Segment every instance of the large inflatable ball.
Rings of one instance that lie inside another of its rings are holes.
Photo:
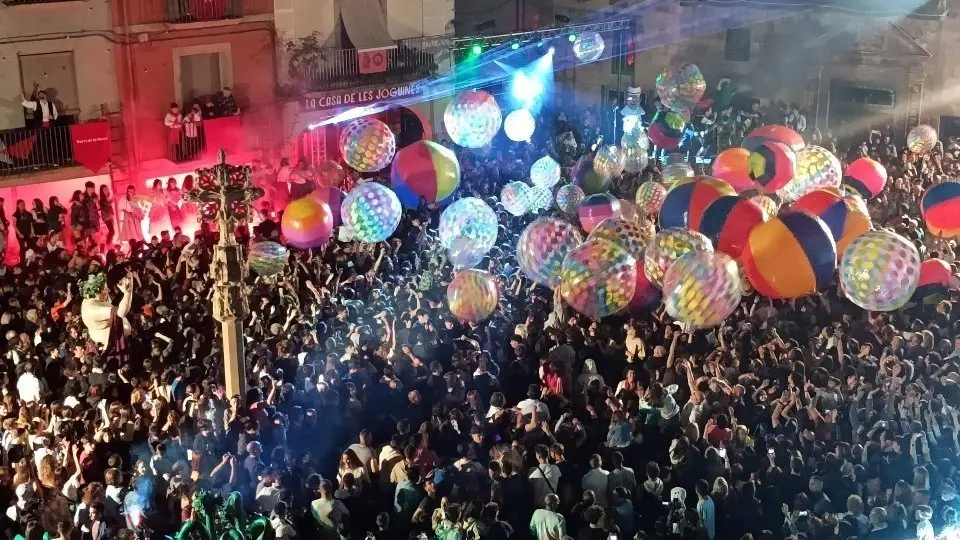
[[[262,276],[272,276],[280,273],[286,264],[289,255],[287,248],[282,245],[275,242],[268,241],[251,243],[248,258],[248,263],[250,268],[258,274]]]
[[[322,163],[315,168],[316,176],[318,180],[318,186],[323,186],[337,188],[341,186],[346,178],[346,172],[340,164],[334,161],[329,160]]]
[[[829,188],[839,188],[842,178],[842,167],[840,161],[829,151],[819,146],[811,145],[796,151],[797,166],[795,175],[778,193],[782,200],[789,201],[795,200],[807,193],[816,189]]]
[[[536,120],[528,109],[517,109],[508,114],[503,123],[504,132],[511,141],[518,142],[529,142],[536,128]]]
[[[398,226],[402,215],[402,207],[395,193],[390,189],[376,182],[369,182],[355,187],[347,196],[341,208],[341,214],[343,225],[351,230],[356,240],[367,243],[373,243],[385,240],[391,236]]]
[[[592,195],[606,192],[610,183],[610,176],[600,174],[594,166],[595,161],[595,157],[589,154],[583,156],[576,162],[571,170],[571,175],[573,184],[580,186],[586,195]]]
[[[949,181],[929,187],[923,195],[921,201],[921,212],[927,228],[934,236],[945,238],[952,238],[960,235],[960,181]]]
[[[618,146],[610,145],[605,145],[598,150],[593,162],[594,171],[602,177],[607,177],[618,176],[623,173],[625,165],[625,158]]]
[[[942,259],[935,258],[926,260],[921,263],[917,287],[912,297],[913,301],[928,305],[935,304],[948,298],[952,279],[952,272],[949,264]]]
[[[578,214],[581,225],[586,232],[591,232],[599,223],[605,219],[611,218],[622,219],[622,213],[618,199],[612,195],[604,193],[587,196],[580,204],[578,210]]]
[[[474,269],[464,269],[456,272],[447,288],[447,302],[451,313],[460,321],[472,323],[478,323],[491,315],[497,306],[499,299],[499,293],[496,278],[486,271]]]
[[[530,201],[530,186],[523,182],[510,182],[501,189],[500,200],[506,210],[511,214],[515,216],[520,216],[527,212]]]
[[[722,324],[734,311],[740,303],[743,293],[739,270],[736,262],[728,254],[715,252],[697,252],[687,254],[678,259],[666,272],[663,289],[663,300],[667,312],[672,318],[693,328],[711,328]]]
[[[532,185],[548,189],[553,188],[560,180],[561,172],[561,168],[558,162],[549,156],[544,156],[536,161],[531,167],[529,175]]]
[[[695,177],[695,172],[691,165],[685,162],[677,162],[665,166],[661,171],[662,183],[668,188],[681,179],[686,178]]]
[[[361,118],[350,123],[342,131],[339,138],[340,147],[344,161],[351,167],[360,172],[374,172],[382,169],[389,165],[396,151],[396,141],[394,135],[386,124],[373,118]]]
[[[326,243],[330,238],[334,227],[331,207],[307,196],[289,203],[284,210],[281,220],[281,231],[287,244],[304,249],[318,247]]]
[[[650,239],[647,229],[632,222],[623,219],[609,218],[600,222],[589,234],[586,241],[598,239],[609,241],[618,245],[635,257],[642,257],[643,250]]]
[[[680,227],[687,227],[697,230],[704,211],[711,203],[724,196],[736,195],[736,191],[724,181],[712,177],[699,176],[682,179],[675,183],[667,193],[660,208],[659,222],[661,228]]]
[[[664,200],[667,194],[667,190],[662,183],[652,181],[647,181],[639,186],[635,196],[635,200],[637,211],[644,215],[656,215],[659,213]]]
[[[775,216],[779,210],[780,206],[779,200],[767,195],[755,195],[749,199],[756,204],[764,213],[766,219]]]
[[[459,184],[461,176],[460,165],[454,152],[433,141],[420,140],[398,151],[391,167],[391,186],[405,208],[417,208],[422,198],[427,204],[440,203],[452,196]]]
[[[887,231],[872,231],[860,236],[852,241],[841,257],[839,268],[840,287],[842,292],[850,301],[866,310],[873,311],[891,311],[904,306],[911,298],[917,287],[919,279],[921,262],[919,254],[912,242],[897,234]]]
[[[702,98],[706,89],[706,82],[699,68],[694,64],[682,64],[668,67],[658,75],[655,82],[658,94],[664,106],[677,111],[684,109],[692,109]]]
[[[525,275],[536,283],[554,288],[559,283],[561,267],[564,259],[570,251],[583,243],[583,237],[577,227],[564,221],[549,217],[541,217],[529,224],[520,235],[516,247],[516,256],[520,269]]]
[[[644,271],[649,281],[658,287],[662,287],[664,275],[673,263],[685,254],[704,251],[713,251],[713,247],[709,239],[701,233],[681,228],[662,229],[649,243],[644,253]]]
[[[569,252],[563,262],[561,270],[560,289],[562,298],[577,311],[593,319],[599,319],[616,313],[627,307],[635,292],[637,265],[636,259],[620,246],[604,240],[595,240],[581,244]]]
[[[844,175],[842,179],[842,187],[856,193],[865,200],[879,195],[884,188],[888,177],[885,167],[878,162],[868,157],[861,157],[852,162],[844,171]]]
[[[654,114],[647,132],[648,140],[659,148],[670,150],[677,148],[681,142],[686,122],[682,116],[678,113],[673,111],[659,111]]]
[[[660,289],[647,278],[644,268],[644,255],[642,252],[637,261],[636,282],[634,293],[627,307],[627,312],[632,315],[636,316],[651,312],[655,310],[660,306],[662,299],[662,295]]]
[[[821,218],[829,228],[832,235],[837,244],[838,255],[842,255],[843,252],[853,239],[869,231],[871,224],[870,217],[862,211],[854,204],[833,190],[827,189],[813,190],[799,199],[791,206],[791,210],[808,212]]]
[[[649,158],[648,155],[650,142],[645,132],[638,128],[623,134],[621,138],[619,149],[624,159],[624,170],[631,173],[638,173],[642,171],[647,167]]]
[[[713,162],[711,171],[713,177],[723,180],[732,186],[738,193],[755,188],[756,184],[750,176],[749,161],[750,151],[744,148],[729,148],[719,153]]]
[[[446,107],[444,114],[444,125],[448,134],[455,144],[467,148],[479,149],[489,144],[500,129],[502,122],[502,111],[493,96],[482,90],[469,90],[457,94]]]
[[[334,187],[322,186],[317,186],[309,195],[309,197],[328,206],[332,216],[334,228],[342,226],[341,208],[346,195],[343,191]]]
[[[934,128],[928,125],[920,124],[909,131],[907,138],[907,146],[910,151],[915,153],[922,154],[929,153],[936,145],[938,141],[938,133]]]
[[[561,211],[568,214],[572,214],[577,212],[581,203],[585,199],[585,194],[579,186],[572,184],[565,184],[557,189],[555,198],[557,206]]]
[[[722,196],[707,206],[700,221],[698,230],[710,239],[716,251],[725,253],[734,258],[739,258],[752,230],[766,220],[766,215],[755,203],[748,199],[737,196]]]
[[[592,31],[586,31],[577,36],[574,41],[572,49],[575,56],[580,63],[587,63],[599,60],[602,56],[605,49],[605,43],[603,37],[598,32]]]
[[[757,128],[750,132],[741,145],[747,149],[753,151],[762,144],[766,142],[778,142],[786,145],[796,152],[805,146],[803,139],[798,133],[788,126],[782,125],[768,125]]]
[[[764,296],[777,299],[791,299],[809,295],[827,286],[832,278],[837,264],[836,244],[827,226],[820,218],[806,212],[787,212],[775,217],[753,229],[741,254],[740,260],[749,281],[755,291]]]
[[[783,143],[767,141],[754,148],[749,157],[749,172],[750,176],[764,193],[775,193],[785,186],[794,176],[796,172],[796,153]]]
[[[528,195],[528,211],[536,213],[550,208],[553,202],[553,193],[550,189],[537,186],[533,186],[529,188]]]
[[[483,200],[473,197],[467,197],[454,202],[447,207],[441,215],[438,231],[441,245],[446,249],[449,257],[454,266],[467,267],[477,265],[496,243],[499,226],[496,213]]]

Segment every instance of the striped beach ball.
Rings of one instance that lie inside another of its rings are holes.
[[[442,203],[451,196],[459,185],[461,173],[458,159],[452,151],[435,142],[420,140],[398,151],[391,167],[391,185],[404,207],[415,208],[419,206],[421,197],[428,203]]]

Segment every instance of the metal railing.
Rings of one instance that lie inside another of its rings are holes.
[[[242,17],[242,0],[167,0],[167,18],[169,23],[181,23],[202,22],[229,19]]]
[[[54,3],[70,1],[72,0],[0,0],[0,4],[10,6],[26,5],[33,4]]]
[[[359,86],[380,85],[401,83],[415,80],[436,74],[445,66],[449,66],[454,41],[448,38],[417,38],[397,42],[397,47],[386,51],[386,64],[383,71],[376,73],[361,73],[357,49],[322,49],[312,53],[302,53],[291,62],[291,75],[302,82],[308,91],[320,91],[335,90]]]
[[[59,125],[49,127],[32,129],[24,128],[0,131],[0,177],[8,177],[27,173],[77,165],[73,155],[71,136],[69,126]]]

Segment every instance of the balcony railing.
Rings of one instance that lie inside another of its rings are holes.
[[[71,1],[73,0],[0,0],[0,4],[9,6],[13,6],[34,4],[57,3]]]
[[[323,49],[310,53],[294,53],[290,64],[291,74],[303,84],[308,91],[328,91],[360,86],[395,84],[416,80],[438,73],[443,67],[449,65],[452,44],[451,40],[444,38],[418,38],[398,42],[397,47],[386,51],[386,64],[382,72],[370,73],[361,73],[357,49]]]
[[[206,22],[243,17],[242,0],[167,0],[167,8],[168,22],[175,23]]]
[[[0,177],[8,177],[33,172],[77,165],[73,155],[71,136],[69,126],[62,125],[44,128],[28,129],[17,129],[0,131]]]
[[[237,115],[211,119],[207,119],[192,123],[185,123],[179,129],[173,130],[162,124],[157,127],[163,131],[166,140],[166,158],[177,163],[183,163],[212,157],[222,148],[230,154],[239,153],[245,151],[244,136],[241,116]]]

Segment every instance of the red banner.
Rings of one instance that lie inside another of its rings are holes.
[[[397,47],[390,47],[386,48],[364,49],[357,51],[359,73],[364,74],[381,73],[387,71],[388,57],[388,51]]]
[[[243,151],[243,139],[241,119],[240,115],[204,120],[202,125],[205,132],[207,153],[215,156],[222,147],[229,154],[235,153]]]
[[[75,161],[94,172],[98,172],[110,161],[112,150],[110,128],[109,123],[105,121],[97,121],[85,123],[70,125],[71,142]]]

